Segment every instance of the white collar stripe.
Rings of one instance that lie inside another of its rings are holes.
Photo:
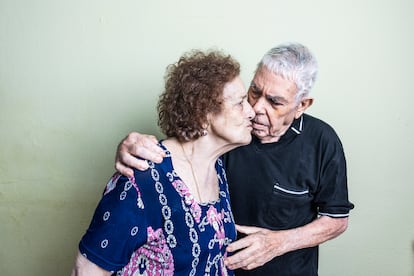
[[[304,130],[303,129],[303,116],[302,114],[299,128],[300,131]]]
[[[299,126],[299,130],[292,126],[291,129],[292,130],[297,134],[301,134],[301,133],[303,130],[303,114],[300,119]]]
[[[301,134],[301,132],[295,128],[293,127],[290,128],[296,133],[299,134]]]
[[[348,217],[349,215],[349,213],[345,214],[337,214],[325,213],[319,212],[319,215],[333,217],[340,218],[344,217]]]

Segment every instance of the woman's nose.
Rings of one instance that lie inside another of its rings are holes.
[[[252,106],[248,103],[247,113],[249,120],[252,120],[255,116],[255,112]]]

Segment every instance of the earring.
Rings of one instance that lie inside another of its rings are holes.
[[[202,137],[203,136],[207,136],[208,133],[206,129],[203,129],[201,132]]]

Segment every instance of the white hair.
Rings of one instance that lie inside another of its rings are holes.
[[[297,43],[290,43],[277,46],[269,50],[258,64],[258,69],[264,66],[273,73],[282,77],[295,83],[298,89],[296,99],[299,100],[303,97],[309,95],[317,76],[318,68],[316,59],[309,50],[309,49],[302,45]]]

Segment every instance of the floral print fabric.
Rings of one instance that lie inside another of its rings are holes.
[[[221,159],[216,161],[216,169],[220,191],[218,201],[207,204],[201,204],[197,203],[187,187],[173,169],[169,151],[160,143],[167,155],[162,164],[150,164],[150,169],[144,172],[135,171],[135,176],[129,179],[118,174],[114,175],[108,183],[91,222],[89,228],[79,244],[80,252],[91,261],[106,270],[113,271],[115,275],[233,275],[232,271],[227,270],[222,260],[226,255],[226,246],[235,239],[236,235],[233,216],[231,211],[225,171]]]

